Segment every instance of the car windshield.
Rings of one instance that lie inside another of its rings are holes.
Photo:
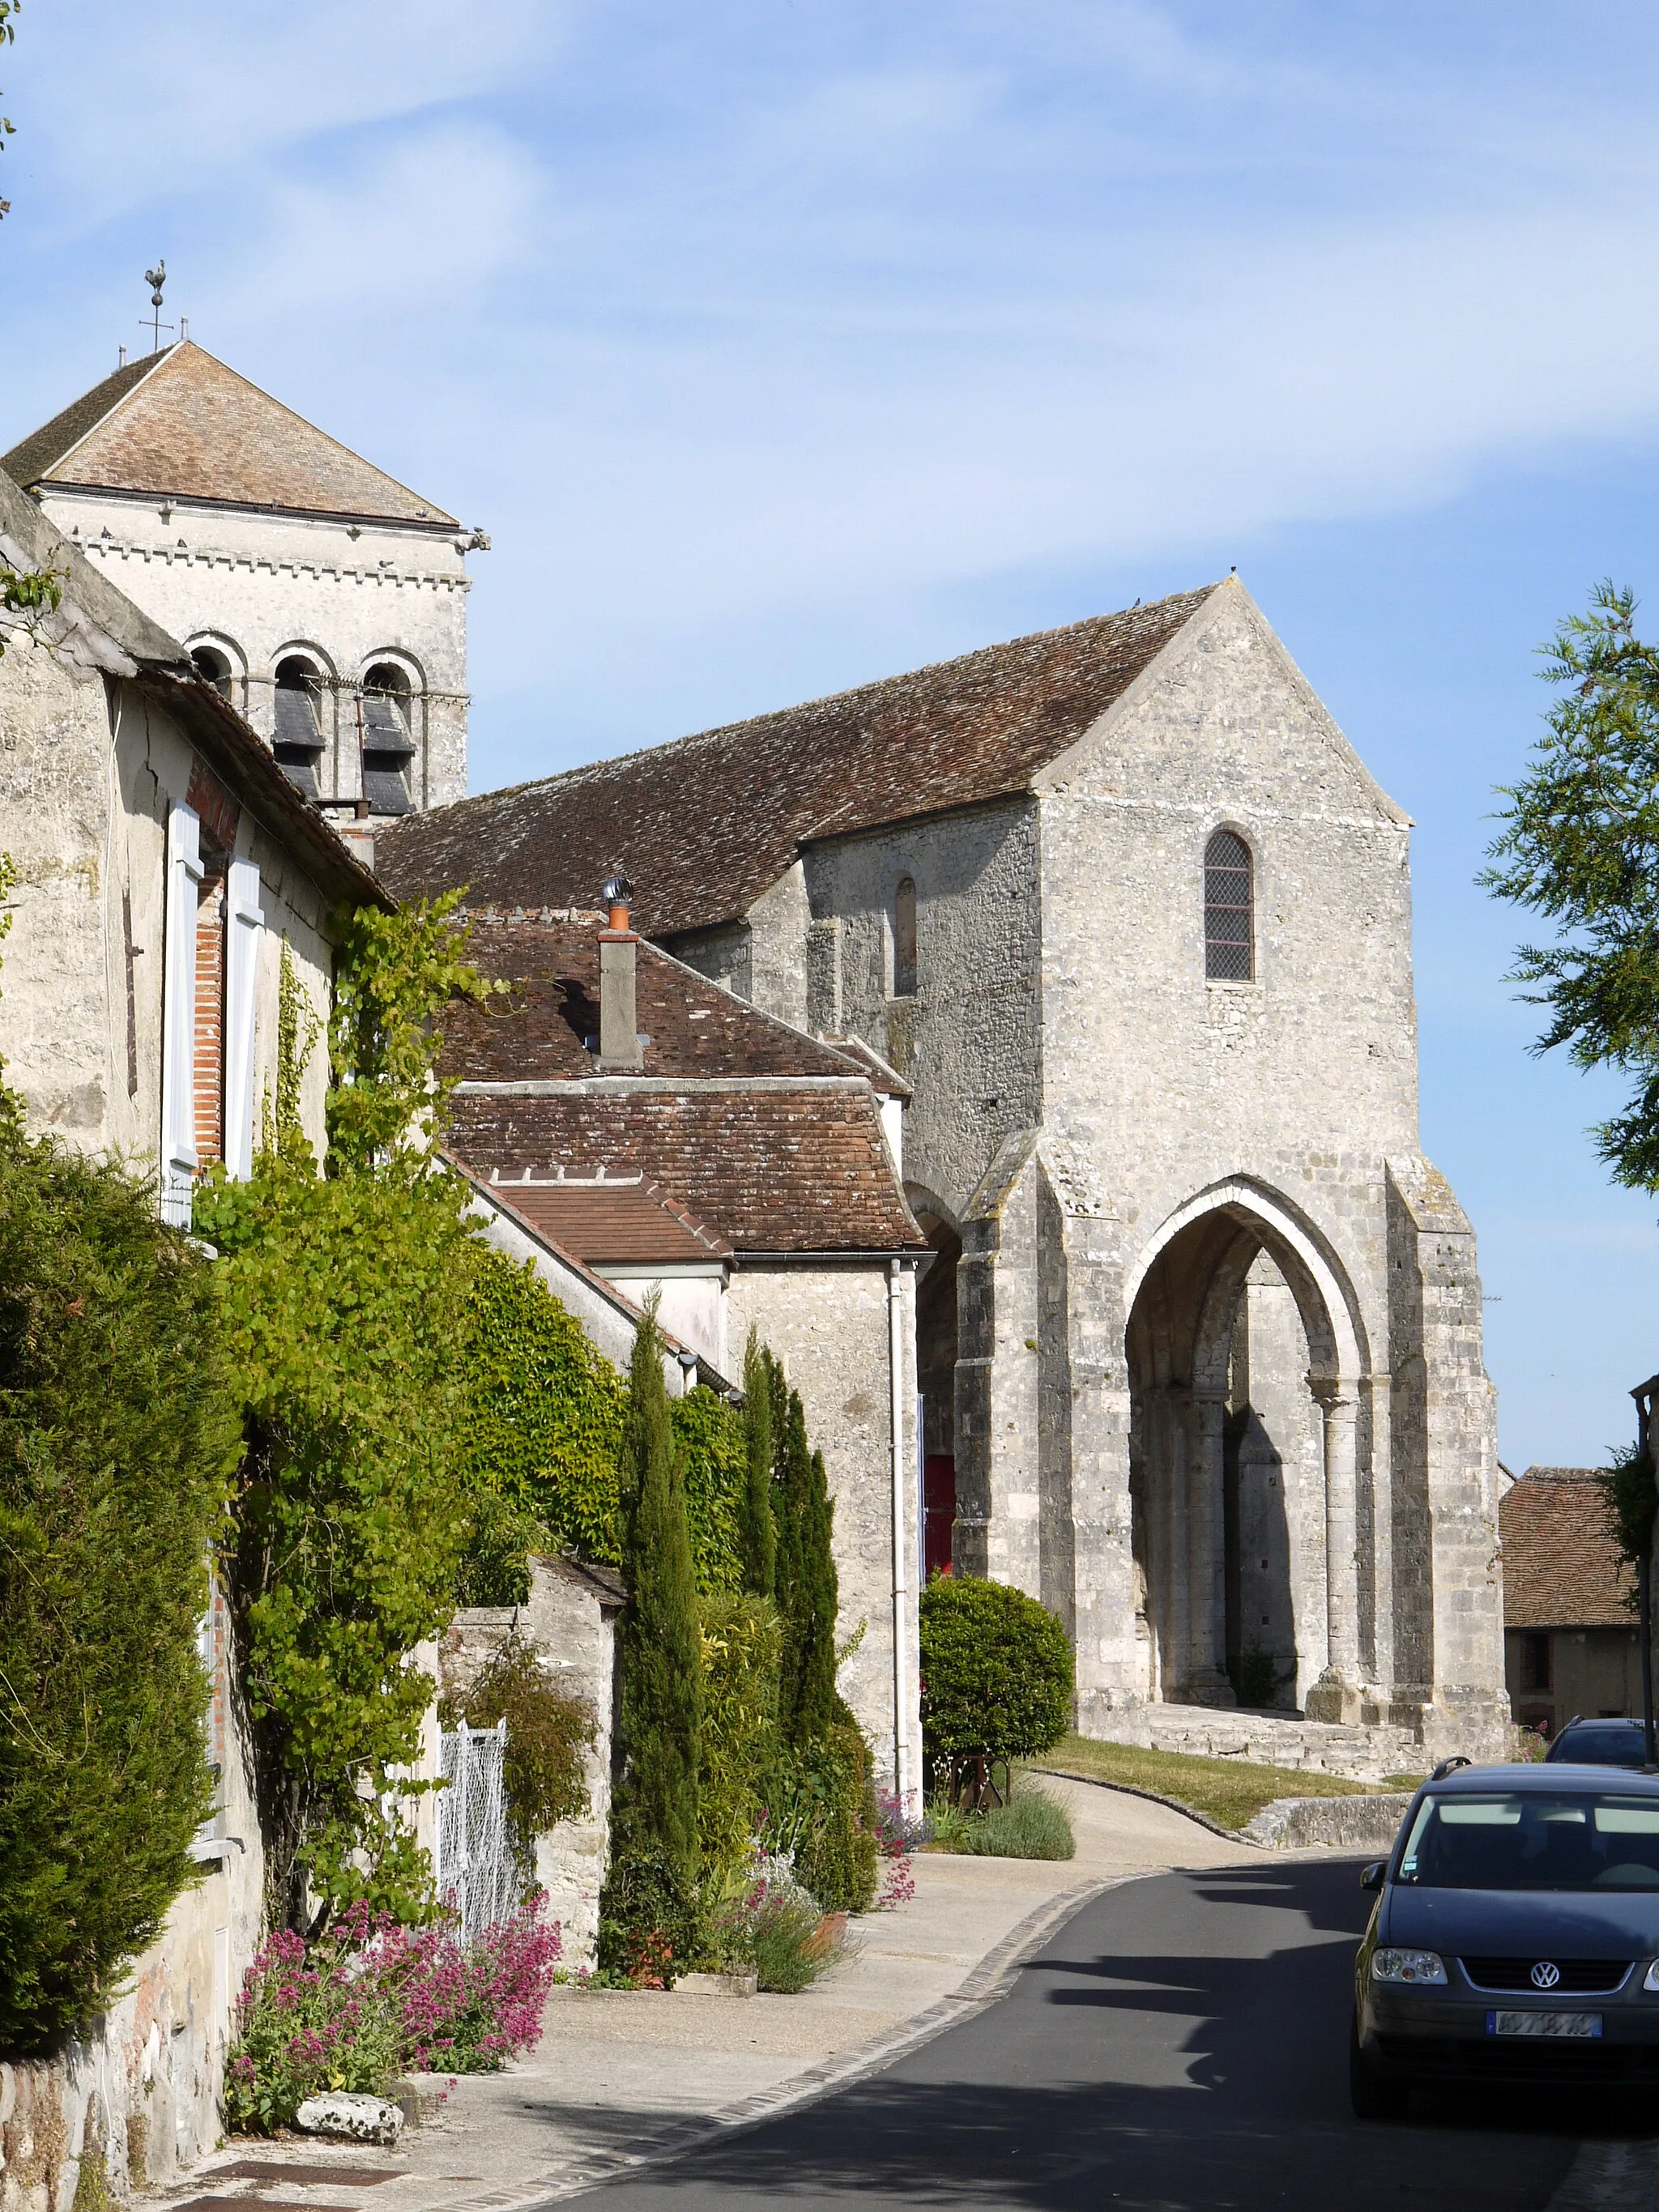
[[[1632,1727],[1606,1728],[1585,1727],[1568,1729],[1551,1749],[1550,1759],[1553,1763],[1607,1764],[1639,1767],[1644,1763],[1644,1741],[1642,1730]]]
[[[1419,1806],[1395,1879],[1412,1886],[1486,1891],[1585,1890],[1659,1891],[1659,1797],[1584,1793],[1494,1793],[1429,1795]]]

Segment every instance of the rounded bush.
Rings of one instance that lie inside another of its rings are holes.
[[[1073,1666],[1070,1645],[1060,1622],[1033,1598],[1009,1585],[970,1577],[937,1578],[922,1595],[919,1607],[922,1718],[929,1759],[1006,1760],[1038,1755],[1069,1730],[1073,1721]]]

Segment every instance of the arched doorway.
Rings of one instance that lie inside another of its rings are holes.
[[[1210,1194],[1166,1224],[1135,1289],[1126,1338],[1131,1403],[1130,1479],[1139,1692],[1152,1700],[1314,1711],[1327,1717],[1345,1717],[1359,1679],[1356,1505],[1358,1381],[1364,1363],[1343,1296],[1328,1263],[1288,1214],[1243,1185]]]

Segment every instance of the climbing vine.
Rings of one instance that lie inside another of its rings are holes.
[[[538,1541],[611,1564],[621,1561],[619,1466],[627,1385],[527,1262],[520,1266],[495,1253],[485,1253],[469,1285],[468,1404],[464,1468],[475,1530],[464,1583],[468,1602],[512,1602],[522,1595],[523,1552]],[[703,1592],[732,1592],[740,1586],[737,1519],[746,1463],[741,1414],[712,1390],[701,1387],[670,1404],[670,1419],[676,1444],[684,1455],[686,1509],[697,1588]]]
[[[290,955],[284,951],[276,1095],[252,1176],[237,1183],[218,1175],[198,1191],[195,1227],[222,1255],[215,1275],[227,1348],[242,1393],[246,1443],[223,1557],[246,1685],[272,1919],[309,1931],[359,1897],[409,1919],[429,1906],[430,1870],[397,1808],[434,1686],[410,1655],[451,1613],[465,1514],[463,1474],[470,1287],[481,1250],[463,1216],[465,1187],[437,1168],[425,1143],[439,1123],[434,1018],[465,979],[463,937],[443,907],[356,920],[348,933],[331,1053],[329,1172],[322,1172],[298,1120],[301,1087],[312,1042]]]

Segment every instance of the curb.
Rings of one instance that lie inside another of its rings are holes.
[[[1393,1824],[1395,1832],[1412,1792],[1358,1791],[1335,1796],[1275,1798],[1261,1808],[1243,1828],[1231,1830],[1179,1801],[1143,1787],[1085,1776],[1071,1770],[1030,1765],[1025,1771],[1139,1797],[1169,1808],[1227,1842],[1276,1853],[1305,1848],[1384,1850],[1393,1844],[1392,1832],[1386,1845],[1338,1839],[1328,1844],[1305,1837],[1286,1844],[1263,1828],[1276,1826],[1283,1832],[1307,1823],[1312,1818],[1304,1808],[1336,1806],[1396,1806],[1401,1809]]]
[[[1075,1913],[1096,1897],[1144,1874],[1075,1885],[1038,1905],[969,1970],[959,1987],[911,2017],[903,2025],[795,2075],[789,2081],[718,2111],[643,2138],[637,2148],[598,2150],[570,2158],[521,2187],[452,2201],[442,2212],[537,2212],[612,2179],[668,2162],[715,2139],[730,2139],[878,2071],[995,2002],[1011,1988],[1020,1967]]]

